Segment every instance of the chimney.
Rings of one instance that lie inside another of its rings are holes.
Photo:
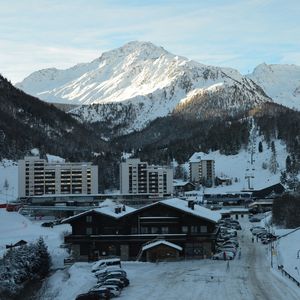
[[[194,206],[195,204],[193,200],[189,200],[188,203],[188,207],[192,209],[193,210],[194,210]]]
[[[123,212],[124,211],[126,211],[126,206],[124,204],[122,207]]]
[[[119,212],[119,207],[115,207],[115,213],[118,214]]]

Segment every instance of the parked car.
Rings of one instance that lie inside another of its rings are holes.
[[[255,217],[251,217],[250,219],[249,217],[249,222],[260,222],[261,220],[259,218]]]
[[[99,287],[92,288],[90,291],[96,291],[96,292],[104,288],[109,290],[110,294],[110,297],[116,297],[120,295],[121,294],[121,290],[118,286],[114,285],[110,285],[104,284]]]
[[[40,225],[43,227],[51,227],[51,229],[54,225],[54,223],[52,222],[45,222]]]
[[[260,226],[252,226],[254,227],[250,228],[251,233],[253,230],[260,229],[266,229],[264,227]]]
[[[241,224],[232,223],[231,226],[231,228],[237,230],[241,230],[242,229],[240,225]]]
[[[96,291],[91,291],[87,293],[81,294],[76,297],[76,300],[104,300],[110,299],[110,293],[108,289],[103,288]]]
[[[267,233],[267,230],[265,229],[254,229],[252,232],[253,235],[255,236],[261,233]]]
[[[110,279],[106,279],[104,283],[107,284],[116,285],[122,289],[127,286],[128,285],[126,285],[124,280],[120,278],[112,278]]]
[[[95,272],[95,276],[99,278],[100,277],[104,277],[111,273],[116,272],[120,273],[126,277],[127,275],[126,271],[123,270],[123,269],[112,266],[113,267],[108,267],[102,270],[97,271]]]
[[[224,250],[223,252],[219,252],[213,255],[212,258],[214,260],[224,260]],[[225,252],[225,259],[228,260],[232,260],[234,258],[234,254],[232,252],[226,251]]]
[[[124,279],[122,278],[127,278],[125,275],[120,272],[112,272],[108,274],[105,276],[105,279],[111,279],[116,278],[120,279],[120,278]]]
[[[225,242],[224,241],[223,245],[234,245],[235,247],[239,247],[239,242],[235,240],[229,240]]]
[[[256,234],[257,237],[260,238],[267,235],[268,232],[265,230],[263,230],[259,232]]]
[[[96,262],[92,267],[92,272],[95,272],[99,270],[104,269],[109,266],[117,266],[121,267],[121,262],[120,258],[111,258],[109,259],[102,259]]]

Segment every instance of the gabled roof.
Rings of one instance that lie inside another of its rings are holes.
[[[81,216],[89,214],[91,212],[102,214],[112,217],[116,219],[120,219],[122,217],[145,210],[150,207],[158,205],[164,205],[184,212],[189,214],[209,221],[215,223],[221,218],[221,214],[196,204],[194,205],[194,209],[188,207],[188,201],[182,200],[178,198],[171,198],[173,199],[168,199],[149,204],[138,209],[133,208],[125,205],[125,211],[122,210],[120,213],[115,213],[115,207],[123,207],[123,205],[119,205],[111,201],[112,200],[107,200],[102,203],[100,207],[89,210],[70,217],[63,220],[62,223],[67,223]]]
[[[199,205],[195,204],[193,209],[190,208],[187,201],[176,198],[172,198],[174,199],[169,199],[160,201],[160,203],[162,203],[166,205],[177,209],[188,213],[195,216],[211,221],[215,223],[220,219],[221,219],[221,214],[217,212],[211,210]]]
[[[184,186],[188,184],[190,184],[194,186],[195,186],[194,184],[188,181],[174,180],[173,181],[173,185],[174,187],[179,186]]]
[[[163,244],[170,247],[180,251],[182,251],[183,248],[173,243],[169,242],[165,240],[156,240],[158,241],[154,241],[149,243],[142,247],[143,252],[144,251],[150,249],[159,245]]]
[[[102,202],[100,206],[86,211],[73,216],[67,218],[63,220],[62,219],[62,223],[67,223],[82,216],[90,214],[92,212],[100,214],[102,214],[118,219],[126,215],[135,211],[136,211],[136,209],[125,205],[121,205],[114,202],[110,200],[104,200],[106,201]],[[117,213],[115,212],[115,208],[121,208],[121,211]],[[125,210],[122,209],[125,208]]]

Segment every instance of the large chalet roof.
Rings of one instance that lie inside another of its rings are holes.
[[[67,218],[62,221],[62,223],[68,223],[68,222],[84,215],[91,214],[89,213],[93,212],[110,216],[117,219],[135,211],[136,211],[136,209],[128,206],[118,204],[110,200],[104,200],[106,201],[102,202],[100,206],[86,211]],[[115,211],[116,208],[120,208],[120,211],[118,212]],[[125,210],[122,209],[125,208]]]
[[[188,202],[177,198],[163,200],[160,202],[166,205],[180,210],[188,213],[216,223],[220,218],[221,220],[221,214],[196,204],[194,205],[194,209],[188,207]]]
[[[168,199],[153,203],[137,209],[128,206],[124,206],[126,210],[122,210],[116,214],[115,209],[117,207],[123,208],[123,205],[117,204],[110,200],[105,200],[101,205],[101,206],[70,217],[63,220],[62,223],[68,223],[81,216],[86,215],[92,212],[106,215],[112,217],[116,219],[145,210],[150,207],[158,205],[164,205],[184,212],[194,216],[202,218],[215,223],[221,218],[221,214],[196,204],[194,205],[194,209],[190,208],[187,201],[176,198],[171,198],[173,199]]]

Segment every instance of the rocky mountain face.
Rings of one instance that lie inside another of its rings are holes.
[[[105,124],[109,124],[115,134],[121,135],[144,128],[151,121],[197,103],[197,117],[203,119],[212,115],[232,115],[256,106],[259,103],[263,103],[272,100],[251,79],[244,76],[234,69],[208,66],[171,54],[162,48],[146,42],[131,42],[120,48],[103,53],[98,59],[86,64],[80,64],[66,70],[48,69],[39,71],[30,75],[16,86],[48,102],[82,104],[71,111],[72,114],[83,121]]]
[[[285,106],[294,109],[300,110],[300,66],[292,65],[273,65],[261,64],[254,69],[253,73],[247,76],[263,89],[266,94],[272,98],[274,102]]]

